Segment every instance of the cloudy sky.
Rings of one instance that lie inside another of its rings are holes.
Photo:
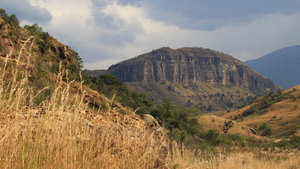
[[[113,64],[125,60],[161,47],[179,48],[184,47],[202,47],[227,53],[242,61],[251,60],[262,56],[284,47],[296,45],[300,45],[300,0],[294,0],[226,0],[122,0],[0,0],[0,7],[6,10],[8,14],[16,14],[20,21],[22,26],[26,24],[31,25],[35,23],[43,27],[43,30],[78,52],[83,60],[85,69],[106,69]]]

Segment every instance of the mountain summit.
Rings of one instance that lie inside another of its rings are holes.
[[[158,98],[169,97],[178,102],[185,103],[187,102],[200,103],[205,106],[212,105],[226,108],[243,103],[248,102],[253,96],[258,95],[266,94],[277,89],[271,80],[259,74],[247,66],[242,62],[226,54],[213,50],[196,47],[187,47],[176,49],[172,49],[168,47],[164,47],[128,60],[126,60],[109,67],[107,71],[101,73],[105,73],[112,74],[125,83],[130,87],[139,92],[143,92],[147,93],[154,98]],[[96,71],[87,71],[94,76]]]

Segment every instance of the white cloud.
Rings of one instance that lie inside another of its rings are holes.
[[[101,66],[105,67],[109,68],[108,67],[113,65],[119,62],[119,60],[117,59],[111,59],[113,60],[108,59],[107,60],[101,61],[90,63],[85,64],[84,67],[85,68],[89,68],[87,69],[93,70],[102,69],[98,67],[100,66],[98,65],[103,65]]]
[[[300,24],[297,22],[300,18],[300,14],[290,15],[292,16],[286,16],[279,14],[274,14],[272,15],[267,15],[260,19],[255,20],[249,23],[242,24],[238,25],[232,25],[224,27],[211,33],[211,37],[214,37],[214,39],[211,43],[211,45],[217,42],[216,47],[218,50],[229,53],[235,57],[240,59],[244,61],[260,57],[275,50],[285,47],[300,44],[300,36],[297,32],[300,28]]]
[[[91,2],[88,0],[28,0],[32,5],[39,6],[46,9],[51,12],[51,13],[54,17],[61,16],[67,14],[74,13],[78,13],[82,15],[85,15],[88,11],[88,4]]]
[[[279,13],[271,14],[244,22],[233,22],[224,24],[217,29],[208,31],[193,29],[186,29],[179,25],[171,24],[162,20],[156,20],[151,16],[151,12],[141,4],[139,5],[130,5],[130,3],[121,4],[116,1],[94,0],[55,0],[47,2],[40,0],[29,0],[34,5],[38,5],[42,8],[45,8],[52,13],[53,19],[48,24],[42,25],[44,29],[67,45],[74,47],[83,59],[85,68],[90,69],[102,69],[107,68],[111,65],[123,60],[128,59],[161,47],[168,46],[172,48],[187,47],[203,47],[227,53],[243,61],[256,58],[281,48],[300,44],[300,34],[297,33],[300,28],[300,14],[288,15],[283,15]],[[186,17],[178,14],[173,17],[181,17]],[[199,24],[204,20],[198,20]]]

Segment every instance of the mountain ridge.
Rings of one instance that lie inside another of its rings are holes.
[[[264,94],[278,89],[271,80],[257,73],[242,62],[229,55],[213,50],[197,47],[185,47],[176,49],[172,49],[168,47],[163,47],[127,60],[118,63],[109,67],[107,71],[102,70],[90,71],[86,71],[91,75],[98,77],[102,74],[111,74],[115,76],[135,91],[147,93],[152,97],[162,99],[158,94],[162,93],[163,97],[169,97],[179,102],[183,103],[192,102],[196,104],[200,103],[205,106],[210,106],[211,102],[215,106],[219,103],[223,102],[220,107],[227,108],[226,104],[232,105],[245,104],[254,96]],[[206,98],[215,98],[213,100],[217,100],[217,104],[213,103]],[[242,101],[239,104],[236,100]],[[227,90],[230,88],[235,88],[232,90]]]
[[[296,46],[285,47],[270,53],[261,57],[257,59],[245,61],[245,64],[260,73],[273,80],[275,84],[282,87],[286,89],[300,84],[300,77],[294,72],[300,72],[300,66],[299,68],[300,58],[300,45],[296,45]]]

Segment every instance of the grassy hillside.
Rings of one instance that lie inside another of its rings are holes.
[[[300,107],[299,109],[300,101],[300,87],[299,85],[286,90],[281,92],[281,91],[264,96],[260,97],[255,100],[249,105],[235,111],[233,111],[222,116],[222,117],[239,121],[243,124],[250,126],[254,128],[259,128],[262,124],[266,123],[271,126],[272,130],[272,136],[281,136],[300,135],[299,129],[300,129],[299,125],[300,121]]]
[[[222,127],[223,125],[225,123],[223,122],[227,120],[224,118],[212,115],[202,115],[204,116],[199,116],[197,119],[198,121],[205,130],[210,130],[212,129],[217,131],[220,133],[222,133],[221,125]],[[255,137],[251,132],[250,127],[247,126],[239,123],[240,122],[233,122],[234,124],[232,128],[228,131],[228,134],[239,134],[244,137],[251,136]]]

